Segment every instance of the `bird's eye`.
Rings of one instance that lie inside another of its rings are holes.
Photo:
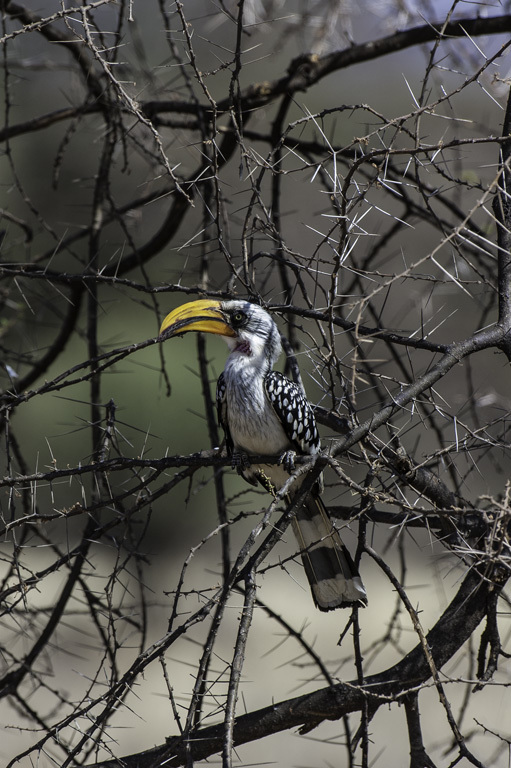
[[[244,322],[246,318],[246,314],[242,311],[238,311],[234,313],[233,314],[231,318],[231,319],[234,324],[240,324]]]

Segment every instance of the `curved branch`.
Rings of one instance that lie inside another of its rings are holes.
[[[236,746],[309,723],[312,718],[318,723],[324,720],[337,720],[348,713],[361,710],[369,699],[373,707],[399,700],[422,685],[431,677],[431,669],[420,643],[398,663],[381,673],[368,677],[362,687],[355,681],[342,683],[272,705],[236,718],[233,731],[233,742]],[[441,669],[469,638],[485,615],[489,595],[500,588],[482,577],[475,569],[468,573],[456,595],[426,638],[436,668]],[[146,768],[163,764],[170,768],[185,765],[189,759],[202,760],[221,750],[224,728],[222,724],[197,730],[187,743],[180,737],[171,738],[164,744],[146,751],[94,764],[94,768]]]
[[[499,323],[506,333],[500,346],[510,360],[511,358],[511,211],[511,92],[510,89],[503,127],[503,133],[504,141],[501,148],[500,167],[501,175],[496,193],[493,200],[493,208],[497,224],[498,262],[499,272]]]
[[[380,327],[372,328],[350,321],[338,316],[331,317],[329,312],[283,305],[272,305],[271,309],[285,313],[297,315],[301,317],[313,319],[333,324],[347,331],[354,332],[362,337],[382,340],[387,342],[414,348],[427,350],[433,352],[445,353],[449,349],[448,345],[439,344],[431,342],[426,339],[414,338],[410,336],[404,336]]]
[[[423,24],[391,35],[334,52],[323,57],[307,54],[301,55],[292,61],[286,75],[271,82],[257,83],[248,87],[240,98],[240,110],[245,112],[265,105],[279,96],[306,89],[333,72],[439,39],[447,40],[453,38],[500,34],[511,31],[511,13],[487,18],[463,18],[447,23]],[[182,113],[196,116],[203,121],[214,119],[213,111],[209,105],[205,106],[173,99],[141,102],[141,112],[150,120],[163,113]],[[17,4],[8,3],[6,11],[25,24],[44,23],[52,28],[49,21],[41,19]],[[89,60],[78,55],[77,41],[68,39],[52,29],[43,33],[49,41],[74,43],[75,47],[71,49],[85,73],[90,64]],[[57,121],[76,115],[77,109],[66,109],[40,117],[34,128],[42,128]],[[10,127],[0,134],[0,139],[26,132],[28,123]],[[216,103],[216,117],[229,113],[231,106],[230,97]],[[78,108],[80,112],[99,110],[96,105]]]
[[[463,18],[447,23],[423,24],[382,38],[346,48],[321,57],[311,54],[305,54],[298,57],[291,62],[286,75],[274,81],[254,84],[248,87],[240,96],[240,109],[244,113],[267,104],[280,96],[305,90],[333,72],[439,39],[446,40],[453,38],[500,34],[511,31],[511,13],[498,16],[483,18]],[[152,116],[173,109],[174,102],[158,102],[152,101],[141,105],[143,110]],[[227,98],[217,102],[217,116],[229,112],[231,101]]]
[[[403,408],[445,376],[449,371],[466,357],[476,352],[493,347],[499,347],[505,334],[502,328],[497,325],[476,333],[472,336],[462,341],[449,345],[446,352],[436,364],[393,397],[391,402],[383,407],[343,439],[335,442],[332,447],[332,455],[338,456],[363,439],[371,432],[377,429],[387,422],[396,411]]]
[[[78,64],[87,87],[94,96],[101,101],[104,89],[101,79],[93,72],[93,62],[90,57],[87,49],[79,39],[64,33],[56,27],[54,22],[68,15],[76,12],[75,8],[62,10],[46,18],[41,17],[19,4],[12,2],[6,2],[3,7],[4,12],[24,26],[22,28],[3,38],[0,42],[4,42],[8,38],[33,30],[38,32],[51,43],[62,43],[74,58]],[[103,5],[109,4],[113,0],[97,0],[97,2],[82,6],[82,12],[91,11]]]
[[[71,288],[71,292],[68,311],[62,322],[60,331],[52,344],[47,351],[25,376],[17,383],[16,389],[21,392],[31,385],[42,375],[46,372],[49,367],[63,351],[75,329],[76,323],[79,316],[82,299],[82,292],[75,284]]]

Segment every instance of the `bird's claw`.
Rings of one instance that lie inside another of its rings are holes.
[[[234,452],[232,455],[231,465],[233,469],[237,471],[240,475],[251,466],[251,462],[250,458],[247,453],[243,452]]]
[[[290,450],[283,453],[280,458],[278,463],[283,466],[283,467],[287,473],[292,474],[295,468],[295,464],[294,460],[296,455],[296,451]]]

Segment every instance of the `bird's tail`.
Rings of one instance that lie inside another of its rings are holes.
[[[325,611],[356,604],[367,605],[366,591],[352,558],[336,530],[320,497],[310,495],[293,522],[293,529],[299,544],[305,571],[309,581],[314,602],[319,609]]]

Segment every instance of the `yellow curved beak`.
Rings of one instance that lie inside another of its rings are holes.
[[[168,314],[163,321],[159,333],[160,337],[167,338],[190,331],[198,331],[233,337],[237,335],[228,324],[220,308],[220,302],[211,300],[197,300],[180,306]]]

